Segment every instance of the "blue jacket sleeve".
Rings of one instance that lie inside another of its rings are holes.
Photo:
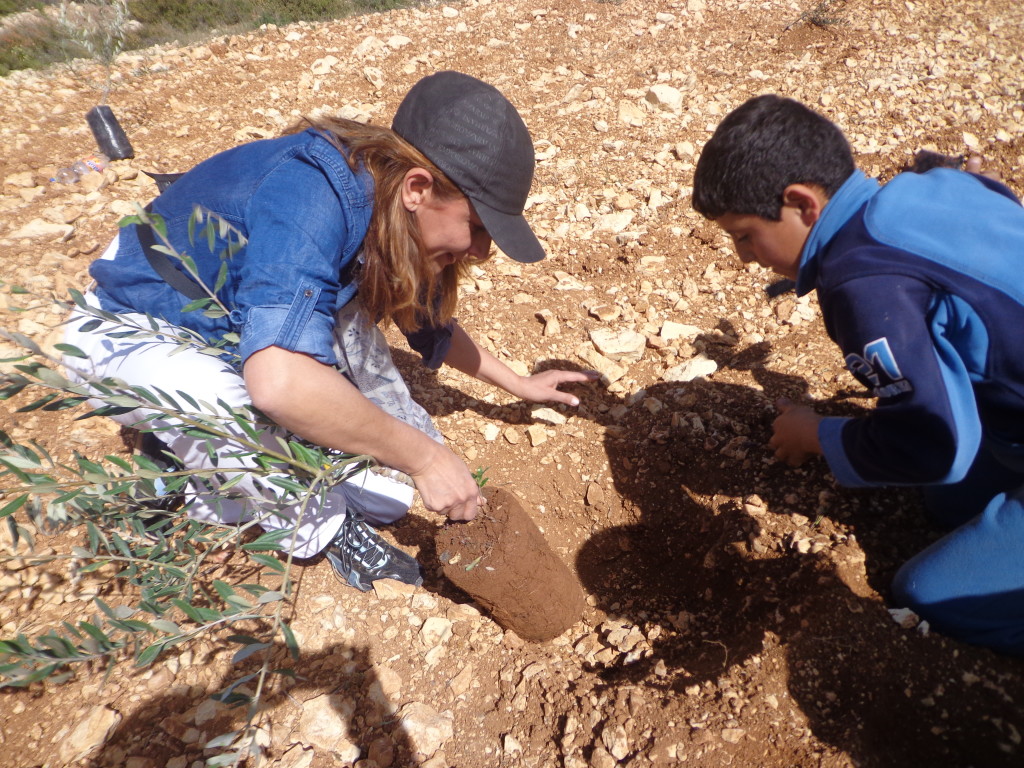
[[[940,484],[959,481],[969,468],[980,444],[981,428],[969,372],[954,346],[942,334],[941,322],[936,320],[944,299],[923,282],[897,273],[848,279],[820,298],[829,332],[844,353],[847,369],[879,398],[877,407],[866,417],[851,419],[825,419],[819,427],[819,437],[826,460],[839,482],[851,486]]]

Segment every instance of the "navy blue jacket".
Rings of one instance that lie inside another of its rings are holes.
[[[798,295],[816,289],[828,334],[842,349],[848,370],[878,397],[877,407],[863,419],[825,418],[818,429],[823,453],[837,480],[848,486],[944,484],[961,480],[984,443],[1008,464],[1024,467],[1024,210],[1010,189],[985,177],[938,168],[925,174],[902,173],[883,187],[857,171],[828,202],[804,245],[797,284]]]

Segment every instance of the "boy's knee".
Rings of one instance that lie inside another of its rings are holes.
[[[918,613],[929,605],[940,603],[951,595],[945,584],[946,580],[918,558],[914,558],[903,565],[895,575],[891,588],[893,604],[899,607],[910,608]]]
[[[893,605],[912,609],[921,619],[927,621],[935,631],[968,643],[988,647],[1002,653],[1024,656],[1024,589],[1007,589],[1001,586],[981,586],[966,590],[950,569],[943,567],[935,560],[920,555],[904,565],[894,577],[891,589]]]

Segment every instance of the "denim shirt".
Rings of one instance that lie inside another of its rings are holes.
[[[111,260],[96,260],[90,269],[102,309],[117,313],[141,311],[194,331],[211,342],[232,331],[240,337],[239,345],[226,347],[239,355],[239,367],[252,354],[271,345],[306,354],[329,366],[338,362],[332,347],[335,313],[355,296],[354,267],[373,212],[373,180],[368,173],[353,173],[339,150],[313,129],[296,134],[242,145],[213,156],[186,173],[153,202],[152,210],[164,218],[170,241],[178,252],[193,258],[202,282],[215,287],[222,264],[227,264],[227,276],[216,295],[231,313],[226,317],[210,318],[201,311],[182,311],[191,301],[166,283],[148,264],[133,225],[122,230],[117,255]],[[248,241],[229,258],[225,252],[233,236],[222,237],[219,227],[211,248],[205,236],[189,236],[190,222],[196,205],[227,222]],[[438,367],[447,353],[451,328],[422,329],[413,347],[425,355],[428,366]]]

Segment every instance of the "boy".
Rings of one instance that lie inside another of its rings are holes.
[[[1024,656],[1024,209],[1010,190],[992,179],[947,168],[899,175],[883,187],[856,170],[848,142],[833,123],[793,100],[767,94],[750,100],[725,118],[703,150],[694,175],[693,207],[726,230],[744,264],[753,261],[793,280],[799,296],[816,289],[829,336],[841,347],[848,369],[878,397],[878,407],[862,419],[820,417],[809,408],[782,402],[770,444],[779,459],[794,465],[821,453],[839,482],[849,486],[923,485],[929,517],[952,531],[902,566],[892,586],[896,603],[910,607],[942,633],[1006,653]]]

